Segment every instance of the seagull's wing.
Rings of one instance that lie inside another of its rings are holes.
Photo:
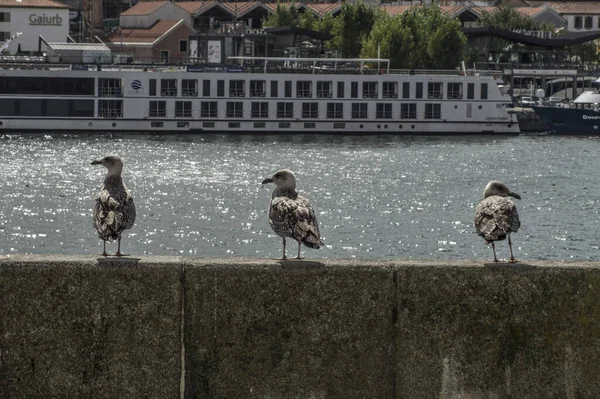
[[[111,241],[118,238],[119,232],[117,228],[119,216],[117,210],[120,206],[120,203],[113,198],[108,190],[103,187],[96,198],[96,203],[94,209],[93,217],[94,225],[101,239]]]
[[[319,248],[322,244],[318,224],[313,210],[308,200],[298,195],[294,198],[284,196],[274,197],[271,201],[269,213],[269,221],[273,229],[279,236],[292,238],[303,243],[307,246],[313,248]]]
[[[134,202],[130,190],[126,189],[125,190],[126,195],[123,204],[122,211],[123,217],[122,221],[123,225],[123,229],[129,229],[133,227],[136,217],[136,210]]]
[[[488,241],[503,240],[507,234],[518,231],[520,224],[516,206],[512,200],[498,196],[490,196],[479,203],[476,208],[474,222],[477,233]]]

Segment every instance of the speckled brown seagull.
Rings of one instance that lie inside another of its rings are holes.
[[[263,180],[262,184],[273,183],[277,186],[273,192],[269,207],[269,223],[276,234],[283,238],[283,260],[287,259],[286,256],[286,236],[298,241],[298,254],[297,259],[302,259],[301,254],[301,243],[310,248],[320,248],[323,244],[321,240],[318,223],[312,207],[308,200],[300,195],[295,191],[296,187],[296,182],[295,177],[292,171],[287,169],[278,170],[272,177]]]
[[[494,241],[503,240],[508,236],[508,240],[511,256],[509,262],[513,263],[517,262],[513,254],[511,239],[510,234],[518,231],[520,224],[519,217],[515,203],[508,196],[521,199],[519,195],[513,192],[503,183],[496,181],[490,181],[484,190],[484,199],[480,201],[476,208],[474,222],[477,233],[484,238],[486,244],[492,243],[494,258],[494,262],[498,262],[496,255]]]
[[[123,231],[131,228],[134,224],[136,216],[136,210],[133,199],[130,192],[123,183],[122,176],[123,162],[119,157],[113,156],[108,156],[100,160],[91,161],[91,165],[102,165],[107,168],[107,172],[103,186],[96,198],[96,203],[93,212],[93,222],[94,226],[104,243],[103,256],[107,256],[106,249],[106,241],[118,240],[118,247],[115,256],[123,256],[120,250],[121,242],[121,236]]]

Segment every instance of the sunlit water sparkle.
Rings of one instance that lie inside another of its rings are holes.
[[[280,257],[281,241],[268,226],[267,207],[272,186],[261,187],[261,181],[283,166],[295,170],[299,192],[309,198],[316,210],[326,248],[319,250],[302,249],[308,258],[490,258],[492,252],[474,232],[473,223],[474,206],[481,199],[484,186],[491,178],[503,181],[524,198],[517,203],[523,228],[513,236],[518,259],[599,259],[598,233],[600,188],[598,184],[600,143],[598,138],[536,136],[496,137],[408,137],[256,136],[102,135],[83,134],[77,135],[0,135],[0,254],[97,254],[103,249],[90,220],[95,195],[100,188],[105,169],[90,165],[90,160],[114,154],[125,159],[124,179],[134,196],[138,214],[135,226],[124,234],[123,249],[134,255],[162,255]],[[504,242],[498,246],[499,257],[506,258],[509,252]],[[297,249],[291,244],[290,255]]]

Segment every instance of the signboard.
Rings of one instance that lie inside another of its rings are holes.
[[[207,57],[208,59],[208,63],[213,63],[217,64],[221,63],[221,41],[208,41],[208,52]]]
[[[29,25],[52,26],[61,26],[63,21],[62,17],[58,13],[52,16],[48,16],[44,13],[40,15],[36,14],[29,14]]]

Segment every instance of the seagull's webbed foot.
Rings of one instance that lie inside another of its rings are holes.
[[[507,262],[512,263],[516,263],[518,262],[514,257],[510,257],[512,258]]]

